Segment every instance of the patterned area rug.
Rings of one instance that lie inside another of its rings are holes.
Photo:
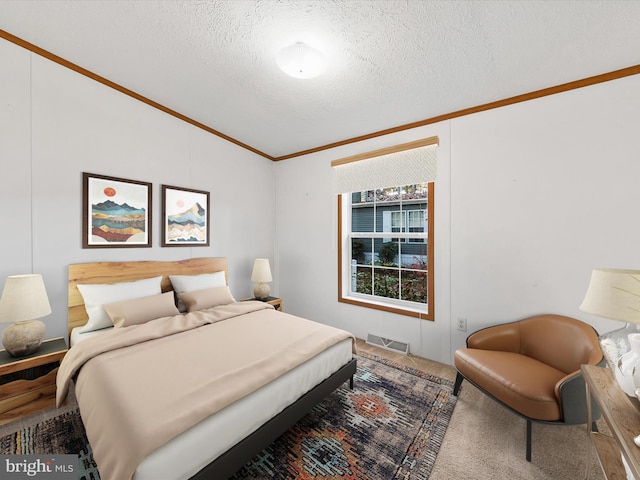
[[[100,480],[100,476],[93,458],[91,447],[86,437],[84,427],[78,409],[76,409],[42,422],[33,424],[7,436],[0,438],[0,454],[18,454],[22,455],[39,454],[78,454],[78,480]]]
[[[233,479],[295,480],[316,479],[390,480],[394,479],[425,480],[429,477],[457,399],[452,394],[452,382],[417,370],[395,365],[383,359],[359,355],[354,389],[350,390],[346,383],[234,475]],[[30,426],[0,439],[0,454],[80,453],[79,478],[83,480],[100,480],[94,460],[77,409],[46,421]]]

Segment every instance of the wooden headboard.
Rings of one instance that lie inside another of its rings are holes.
[[[204,257],[175,261],[144,261],[122,262],[104,262],[77,264],[71,264],[68,268],[68,335],[70,336],[72,329],[86,324],[88,317],[85,309],[83,297],[77,287],[78,284],[110,284],[138,280],[162,275],[162,292],[172,291],[172,286],[168,275],[193,275],[225,271],[225,277],[228,281],[227,259],[223,257]]]

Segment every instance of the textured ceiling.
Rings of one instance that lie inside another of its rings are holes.
[[[277,157],[631,66],[640,64],[640,1],[535,1],[303,0],[78,1],[0,0],[0,29],[89,70],[271,156]],[[303,81],[285,76],[274,63],[278,49],[301,40],[322,51],[330,62],[324,76]]]

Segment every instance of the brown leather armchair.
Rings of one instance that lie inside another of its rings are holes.
[[[457,350],[454,355],[454,364],[458,372],[454,388],[454,395],[458,395],[462,380],[466,379],[483,392],[527,421],[526,459],[531,462],[531,436],[532,422],[555,424],[586,424],[586,398],[584,382],[580,369],[581,364],[604,364],[603,355],[599,345],[597,332],[589,325],[579,320],[561,315],[546,314],[535,316],[507,324],[492,326],[471,334],[467,339],[467,348]],[[599,411],[593,411],[593,418],[598,419]]]

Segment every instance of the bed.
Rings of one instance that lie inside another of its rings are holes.
[[[103,262],[70,265],[68,326],[71,347],[58,376],[58,405],[62,404],[72,379],[83,421],[103,480],[131,478],[141,480],[163,478],[224,479],[230,476],[348,379],[353,387],[355,339],[346,332],[280,312],[264,302],[199,303],[203,292],[224,291],[223,287],[183,293],[176,280],[214,277],[228,283],[227,260],[223,258],[196,258],[179,261]],[[161,295],[112,303],[104,306],[118,324],[118,307],[153,298],[152,310],[161,303],[155,299],[174,297],[174,288],[190,309],[195,304],[207,307],[151,320],[110,327],[79,333],[95,320],[86,313],[95,307],[87,292],[87,285],[119,287],[159,278]],[[150,451],[137,452],[138,457],[121,462],[122,449],[134,451],[136,443],[149,445]],[[126,437],[137,435],[139,430],[155,437],[148,442],[137,439],[127,448],[127,438],[114,442],[115,435]],[[180,405],[172,415],[151,415],[164,406],[155,404]],[[174,417],[191,417],[189,426],[175,425]],[[125,393],[117,394],[114,383],[123,383]],[[220,373],[226,361],[234,375]],[[183,341],[196,342],[197,348],[182,346]],[[164,373],[178,365],[181,373]],[[127,462],[135,464],[132,472],[123,467]],[[235,390],[241,393],[237,398],[230,398]],[[140,404],[131,397],[151,402]],[[278,327],[287,333],[278,335]]]

